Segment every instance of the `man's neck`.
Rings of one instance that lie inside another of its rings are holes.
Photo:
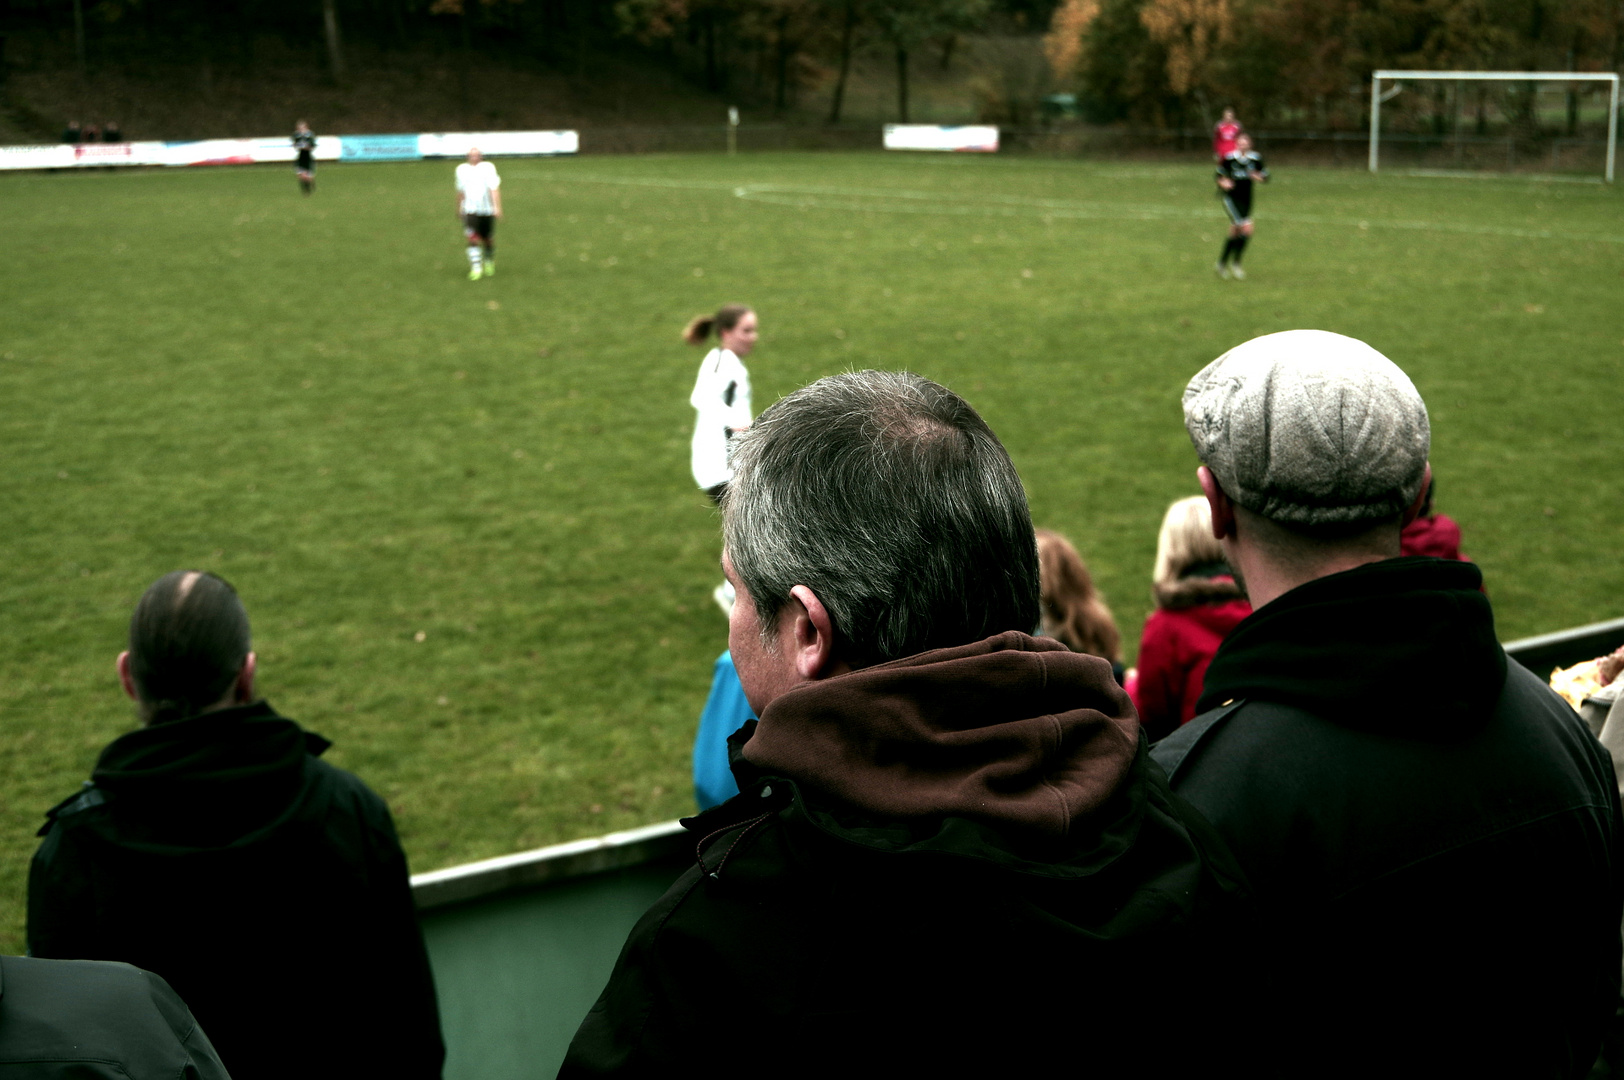
[[[1254,610],[1261,608],[1280,596],[1314,580],[1384,560],[1389,556],[1365,552],[1331,552],[1325,558],[1312,563],[1286,565],[1271,559],[1255,546],[1226,539],[1224,545],[1228,559],[1243,579],[1248,598]]]

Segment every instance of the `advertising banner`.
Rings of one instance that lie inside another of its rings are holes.
[[[343,161],[394,161],[417,160],[422,157],[419,147],[420,136],[413,134],[401,135],[360,135],[340,137],[341,149],[339,159]]]
[[[1000,131],[996,126],[984,125],[951,126],[887,124],[884,130],[884,148],[890,150],[945,151],[964,152],[997,152]]]
[[[35,169],[48,169],[72,167],[75,163],[75,147],[67,144],[50,144],[46,145],[16,145],[0,146],[0,170]]]
[[[184,166],[293,162],[297,155],[288,136],[272,136],[259,138],[164,142],[57,144],[0,146],[0,170],[73,168],[130,165]],[[574,131],[535,131],[341,136],[318,136],[314,153],[316,161],[396,161],[465,156],[471,147],[479,147],[484,154],[495,157],[570,154],[578,152],[578,134]]]
[[[424,134],[417,136],[420,155],[426,158],[464,157],[471,148],[478,147],[486,157],[573,154],[578,152],[579,139],[576,130],[557,131],[491,132]]]

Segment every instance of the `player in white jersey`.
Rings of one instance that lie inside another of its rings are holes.
[[[731,441],[736,434],[748,429],[753,420],[749,376],[741,358],[750,354],[758,338],[757,316],[752,309],[739,303],[722,306],[714,316],[698,316],[684,329],[684,340],[693,345],[705,345],[714,330],[719,342],[703,359],[689,402],[697,412],[691,448],[691,470],[697,485],[715,502],[719,504],[733,473],[728,461]],[[731,584],[724,581],[712,594],[725,613],[730,611],[735,596]]]
[[[493,225],[503,217],[500,178],[493,163],[483,160],[479,148],[470,148],[466,162],[456,167],[455,180],[457,196],[456,207],[458,218],[463,224],[470,268],[469,280],[495,275]]]

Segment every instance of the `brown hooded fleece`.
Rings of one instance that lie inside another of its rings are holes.
[[[809,791],[883,817],[906,819],[955,814],[1059,840],[1107,800],[1126,776],[1138,747],[1139,725],[1132,706],[1104,659],[1071,652],[1057,640],[1010,632],[968,645],[932,651],[797,687],[768,705],[742,753],[759,770],[794,778]]]
[[[1247,914],[1238,872],[1216,833],[1170,791],[1143,744],[1131,706],[1102,659],[1068,652],[1058,642],[1008,633],[803,685],[781,696],[729,740],[741,794],[685,823],[694,842],[695,861],[633,929],[608,985],[576,1034],[560,1076],[1030,1076],[1055,1072],[1103,1077],[1187,1076],[1225,1063],[1224,1004],[1238,961],[1229,951]],[[1170,1007],[1194,1001],[1193,1015],[1168,1020]]]

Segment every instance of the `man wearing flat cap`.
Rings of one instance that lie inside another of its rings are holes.
[[[1229,563],[1244,580],[1256,611],[1225,640],[1208,671],[1197,718],[1153,749],[1178,793],[1205,813],[1231,845],[1258,895],[1264,926],[1247,979],[1259,1073],[1290,1075],[1580,1077],[1588,1074],[1618,999],[1622,910],[1620,805],[1610,760],[1569,706],[1501,650],[1477,566],[1399,554],[1399,532],[1418,510],[1430,476],[1428,413],[1412,382],[1396,365],[1361,341],[1322,331],[1297,330],[1257,338],[1226,353],[1193,377],[1183,397],[1186,425],[1202,464],[1198,474]]]

